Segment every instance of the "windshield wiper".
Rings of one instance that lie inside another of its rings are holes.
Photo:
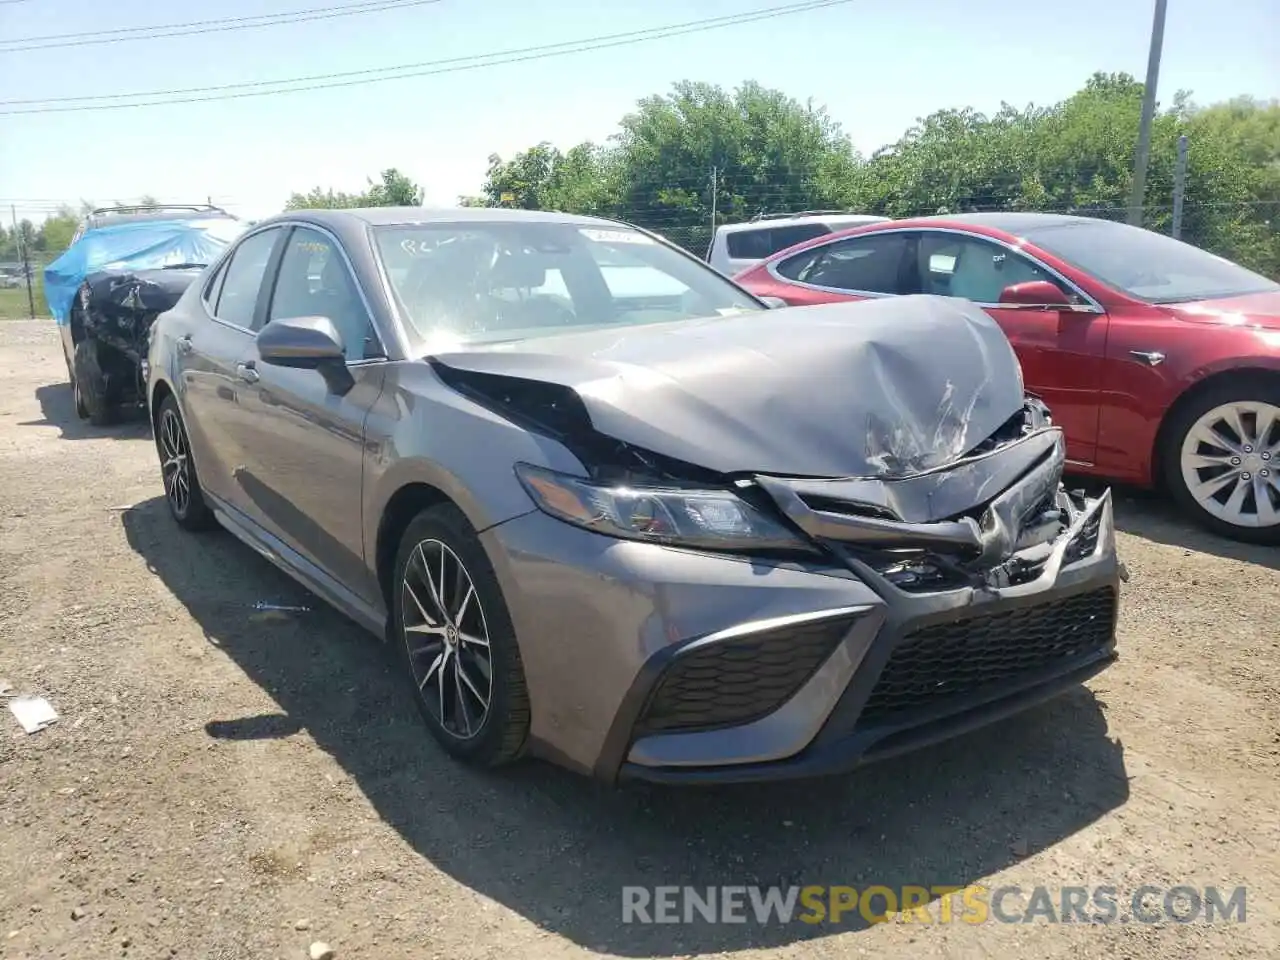
[[[169,270],[201,268],[207,267],[207,263],[191,262],[183,262],[185,263],[167,264],[162,267],[162,269]]]

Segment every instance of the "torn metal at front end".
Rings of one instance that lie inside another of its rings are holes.
[[[1020,417],[1016,436],[1005,435],[949,465],[910,475],[885,478],[796,479],[759,475],[738,484],[740,490],[759,486],[797,527],[814,539],[833,547],[847,562],[868,567],[897,588],[914,591],[966,586],[1000,592],[1055,576],[1061,566],[1088,555],[1097,549],[1104,525],[1110,530],[1110,491],[1092,499],[1064,490],[1065,442],[1061,429],[1052,425],[1042,404],[1029,399]]]

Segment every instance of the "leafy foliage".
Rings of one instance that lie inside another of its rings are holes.
[[[1052,106],[1005,106],[990,117],[972,109],[939,111],[919,120],[895,143],[863,159],[824,110],[748,81],[732,92],[708,84],[679,82],[670,93],[642,99],[606,147],[585,143],[564,151],[544,141],[506,160],[492,155],[481,197],[460,198],[464,204],[550,209],[617,217],[660,232],[697,253],[705,249],[711,233],[713,198],[716,224],[739,221],[760,213],[832,208],[902,217],[975,210],[1043,210],[1123,219],[1126,214],[1143,85],[1129,75],[1097,73],[1076,94]],[[1187,135],[1189,144],[1182,238],[1275,277],[1280,270],[1280,102],[1240,98],[1201,109],[1182,92],[1154,119],[1143,223],[1152,230],[1170,231],[1179,135]]]
[[[384,206],[421,206],[424,194],[423,189],[395,167],[383,170],[378,181],[367,180],[368,187],[363,193],[354,194],[317,187],[305,194],[293,193],[286,204],[285,210],[358,208]]]

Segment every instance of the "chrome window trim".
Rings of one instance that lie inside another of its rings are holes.
[[[777,266],[796,257],[835,243],[872,237],[886,234],[935,233],[947,234],[989,242],[1025,258],[1033,264],[1058,280],[1080,297],[1099,314],[1106,312],[1100,303],[1073,281],[1035,255],[1025,250],[1025,240],[1015,244],[996,237],[950,227],[926,227],[914,226],[872,230],[862,234],[840,237],[817,243],[789,257],[769,263],[766,268],[771,277],[781,283],[827,293],[854,295],[867,298],[893,297],[903,295],[831,287],[790,279],[778,273]],[[969,301],[980,307],[996,309],[1017,309],[1017,307],[1006,304]]]

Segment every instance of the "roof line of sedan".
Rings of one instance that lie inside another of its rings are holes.
[[[422,207],[371,207],[366,208],[318,209],[309,208],[288,211],[263,220],[259,225],[279,221],[296,220],[309,221],[325,225],[358,220],[372,226],[410,226],[416,224],[448,222],[532,222],[565,223],[586,226],[617,226],[619,222],[603,218],[546,211],[483,207],[430,208]]]

